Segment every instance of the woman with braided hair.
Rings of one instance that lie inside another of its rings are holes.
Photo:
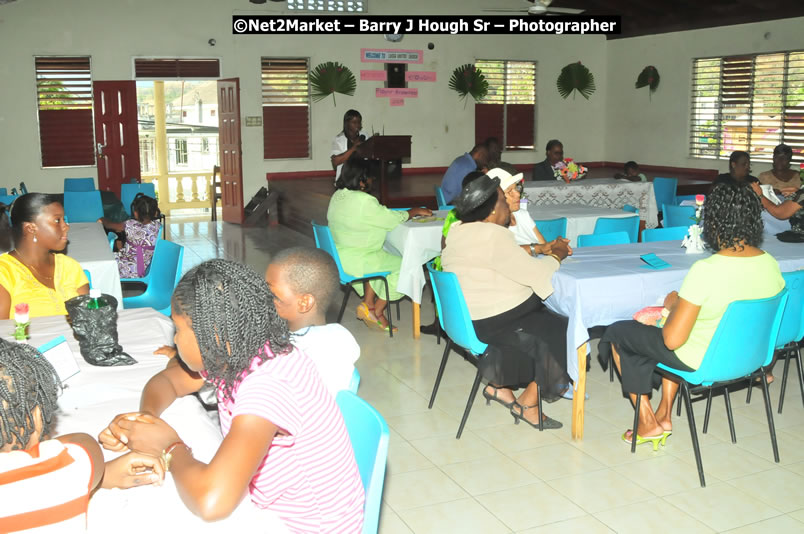
[[[192,512],[209,521],[228,517],[248,491],[255,505],[273,512],[293,532],[361,532],[364,496],[350,441],[340,411],[319,377],[312,360],[291,345],[287,323],[276,314],[273,294],[262,276],[243,265],[227,260],[210,260],[186,272],[173,293],[172,308],[178,358],[172,358],[165,369],[151,379],[144,388],[139,412],[118,415],[99,438],[104,447],[113,450],[129,449],[162,457],[167,471],[171,472],[182,500]],[[191,450],[159,416],[176,398],[198,391],[207,380],[216,387],[223,442],[208,465],[193,458]]]
[[[100,485],[105,488],[126,487],[160,483],[164,473],[159,459],[132,452],[104,464],[103,454],[94,438],[84,433],[67,434],[53,439],[48,438],[53,415],[57,410],[56,400],[61,384],[53,366],[33,347],[0,339],[0,479],[0,533],[57,525],[59,531],[84,530],[86,523],[86,513],[90,492]]]

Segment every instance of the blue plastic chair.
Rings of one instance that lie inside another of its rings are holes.
[[[616,232],[597,234],[589,234],[579,235],[577,239],[577,244],[578,248],[586,247],[614,245],[629,244],[631,242],[627,233],[623,231]]]
[[[639,209],[629,204],[625,204],[623,207],[623,211],[629,212],[632,213],[639,214]]]
[[[593,234],[604,234],[616,232],[623,232],[627,233],[630,242],[635,244],[638,240],[638,233],[640,220],[638,216],[630,216],[632,217],[612,218],[602,217],[597,219],[593,232]]]
[[[802,403],[804,403],[804,369],[802,362],[801,350],[798,342],[804,338],[804,270],[782,273],[788,292],[788,299],[783,313],[778,335],[776,341],[776,359],[785,359],[777,413],[782,413],[789,367],[790,359],[794,358],[797,364]],[[749,382],[746,403],[750,401],[753,382]]]
[[[435,184],[434,188],[437,204],[439,210],[451,209],[446,201],[441,187]]]
[[[696,207],[692,206],[664,205],[662,207],[663,219],[662,223],[664,227],[676,227],[681,226],[688,227],[695,223],[694,216],[695,218]]]
[[[683,240],[688,231],[688,226],[679,226],[677,227],[669,227],[643,230],[642,235],[642,241],[645,242],[668,241],[678,241]]]
[[[355,368],[349,383],[348,390],[355,394],[357,394],[361,378],[359,373],[357,369]]]
[[[363,534],[377,534],[389,443],[389,429],[381,414],[367,402],[350,391],[343,390],[337,393],[335,400],[342,414],[355,456],[365,494]]]
[[[96,189],[94,179],[90,177],[88,178],[64,178],[64,192],[82,192],[95,191]]]
[[[83,271],[88,281],[90,289],[92,289],[93,288],[92,283],[91,273],[88,270],[84,269]]]
[[[113,252],[114,250],[114,244],[117,239],[118,239],[118,235],[116,233],[112,232],[108,232],[107,234],[107,238],[109,242],[110,248]]]
[[[732,383],[761,377],[762,381],[766,412],[775,462],[779,463],[779,457],[772,412],[765,375],[767,367],[772,360],[784,308],[788,298],[787,289],[783,290],[775,296],[763,299],[735,301],[728,306],[707,349],[699,368],[692,372],[681,371],[660,363],[656,367],[678,380],[685,404],[701,487],[705,487],[705,480],[689,388],[693,385],[697,390],[725,386]],[[732,441],[736,443],[730,399],[727,387],[723,387]],[[641,395],[637,395],[633,429],[633,434],[638,434],[639,408]],[[632,440],[631,452],[635,451],[636,440]]]
[[[94,222],[98,219],[104,216],[103,206],[100,191],[88,191],[80,192],[66,191],[64,194],[64,207],[65,217],[69,223]]]
[[[551,242],[558,237],[565,237],[567,233],[567,220],[564,216],[560,218],[545,220],[536,220],[534,221],[537,228],[544,238],[547,243]]]
[[[482,342],[477,338],[467,306],[456,275],[450,272],[436,271],[431,260],[427,265],[427,269],[430,277],[434,295],[438,319],[442,330],[446,335],[446,344],[429,403],[428,408],[432,409],[448,359],[450,351],[454,345],[464,348],[473,358],[476,367],[479,357],[485,353],[488,345]],[[481,372],[478,368],[457,433],[456,439],[460,438],[481,381]],[[539,413],[542,413],[540,400]]]
[[[316,247],[325,251],[332,257],[338,268],[340,284],[346,286],[345,294],[338,317],[338,322],[340,323],[344,314],[352,288],[351,284],[357,282],[363,282],[376,279],[380,279],[384,282],[386,297],[386,302],[390,302],[390,297],[387,276],[391,273],[389,271],[370,273],[364,273],[356,276],[346,273],[343,269],[335,243],[330,230],[328,226],[318,224],[311,220],[315,239]],[[386,308],[389,327],[388,329],[390,337],[393,337],[393,331],[392,316],[389,305]]]
[[[0,196],[7,196],[8,194],[7,188],[3,187],[0,187]]]
[[[166,240],[158,239],[155,248],[152,260],[145,278],[147,285],[145,292],[139,295],[123,298],[123,309],[151,307],[156,309],[162,313],[169,316],[171,311],[171,300],[172,294],[181,276],[184,247]],[[133,280],[125,279],[120,282]]]
[[[129,217],[133,216],[131,209],[131,204],[133,200],[138,193],[142,193],[152,198],[156,198],[154,183],[134,183],[132,184],[121,184],[121,201],[125,210]]]
[[[676,195],[678,180],[677,178],[654,177],[653,183],[653,187],[657,206],[669,205],[673,205],[677,204]]]
[[[0,203],[7,204],[5,205],[10,206],[13,201],[19,196],[17,195],[0,195]]]

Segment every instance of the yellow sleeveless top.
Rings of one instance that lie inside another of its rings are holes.
[[[55,289],[48,288],[35,278],[31,271],[23,264],[8,253],[0,254],[0,285],[10,294],[11,302],[8,317],[13,318],[15,305],[24,302],[29,304],[29,317],[60,315],[66,315],[65,301],[78,295],[78,289],[89,283],[87,278],[78,262],[72,258],[60,253],[54,254],[55,264],[54,275]]]

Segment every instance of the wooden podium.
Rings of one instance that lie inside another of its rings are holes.
[[[400,160],[403,158],[409,158],[411,154],[411,135],[376,135],[361,144],[357,151],[358,155],[368,160],[377,161],[380,169],[379,176],[380,185],[379,187],[380,203],[386,206],[389,199],[386,171],[387,165],[389,161]]]

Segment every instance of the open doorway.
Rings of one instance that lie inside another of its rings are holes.
[[[216,80],[171,80],[167,81],[136,81],[137,93],[140,165],[143,182],[154,182],[158,191],[160,210],[172,216],[188,215],[196,216],[210,209],[209,189],[214,167],[219,165],[219,112]]]

